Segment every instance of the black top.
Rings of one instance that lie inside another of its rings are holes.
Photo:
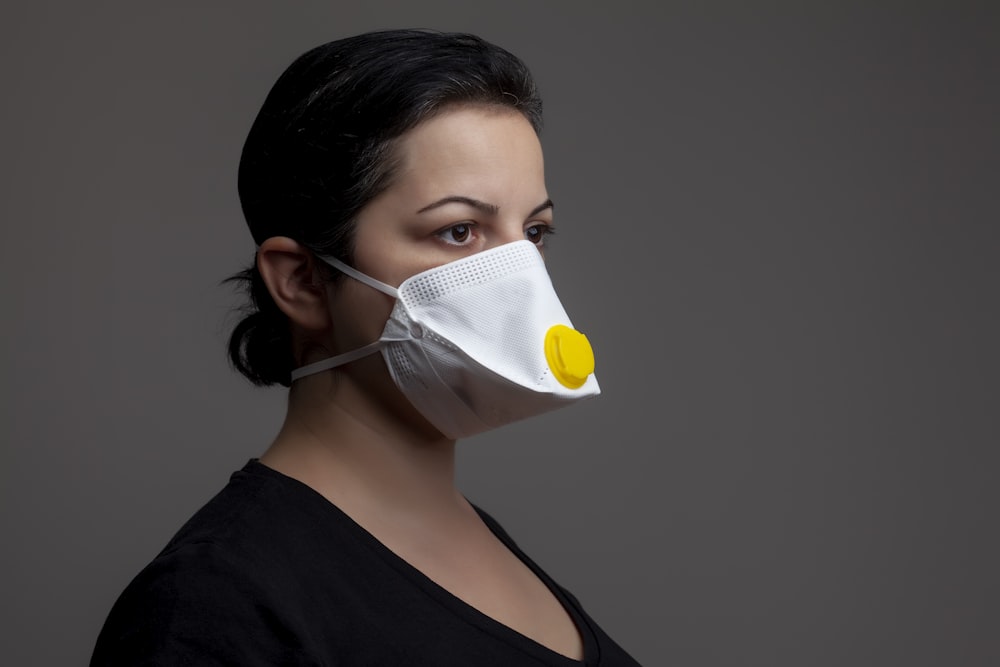
[[[92,657],[91,667],[107,665],[238,665],[243,667],[286,665],[528,666],[611,666],[638,665],[584,613],[577,600],[526,557],[493,518],[479,511],[486,524],[549,588],[568,611],[584,640],[585,661],[579,662],[560,655],[476,610],[424,576],[313,489],[254,460],[232,475],[229,484],[190,519],[164,549],[125,589],[106,620]]]

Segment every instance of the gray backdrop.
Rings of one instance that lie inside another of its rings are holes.
[[[645,665],[1000,665],[998,422],[1000,106],[996,3],[650,3],[504,2],[65,2],[6,5],[0,17],[3,94],[0,116],[2,252],[2,622],[0,654],[7,665],[83,665],[115,596],[184,521],[274,436],[283,413],[284,390],[256,390],[228,369],[223,352],[236,298],[218,282],[250,261],[254,249],[239,212],[234,179],[241,144],[266,91],[291,59],[315,44],[372,28],[425,27],[473,31],[523,56],[540,81],[548,115],[543,140],[559,229],[548,264],[569,313],[595,344],[604,395],[595,401],[471,440],[460,447],[461,485],[467,495],[498,517],[527,551],[580,598],[595,618]]]

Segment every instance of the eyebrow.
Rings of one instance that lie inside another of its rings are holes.
[[[418,214],[452,203],[458,203],[466,205],[489,214],[494,215],[499,212],[499,206],[468,197],[457,195],[442,198],[418,210]],[[547,200],[532,210],[528,217],[532,217],[544,210],[555,207],[551,199]]]

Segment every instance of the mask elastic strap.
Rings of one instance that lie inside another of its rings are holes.
[[[363,283],[394,298],[398,298],[398,292],[397,288],[370,277],[339,260],[331,256],[317,255],[318,258],[358,281]]]
[[[383,345],[383,340],[378,340],[360,348],[294,369],[291,373],[291,381],[293,382],[303,377],[314,374],[339,366],[372,354],[380,350]]]
[[[291,372],[291,381],[293,382],[303,377],[311,375],[343,365],[374,353],[380,350],[386,341],[381,339],[363,347],[295,369]],[[319,259],[357,280],[398,300],[398,290],[392,286],[372,278],[341,261],[331,256],[317,255]]]

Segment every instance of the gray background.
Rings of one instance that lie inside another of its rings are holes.
[[[616,3],[587,9],[577,2],[425,3],[243,2],[120,2],[35,2],[1,10],[2,284],[2,614],[0,656],[10,665],[84,664],[115,596],[182,523],[275,434],[283,412],[284,390],[256,390],[227,368],[223,350],[237,299],[218,282],[250,261],[254,250],[239,210],[234,181],[241,143],[265,93],[291,59],[315,44],[372,28],[427,27],[474,31],[522,56],[537,75],[547,107],[543,143],[559,229],[548,263],[567,310],[596,346],[602,398],[471,440],[460,447],[461,488],[500,519],[531,556],[578,595],[595,618],[644,665],[1000,665],[998,342],[1000,132],[1000,28],[994,3]]]

